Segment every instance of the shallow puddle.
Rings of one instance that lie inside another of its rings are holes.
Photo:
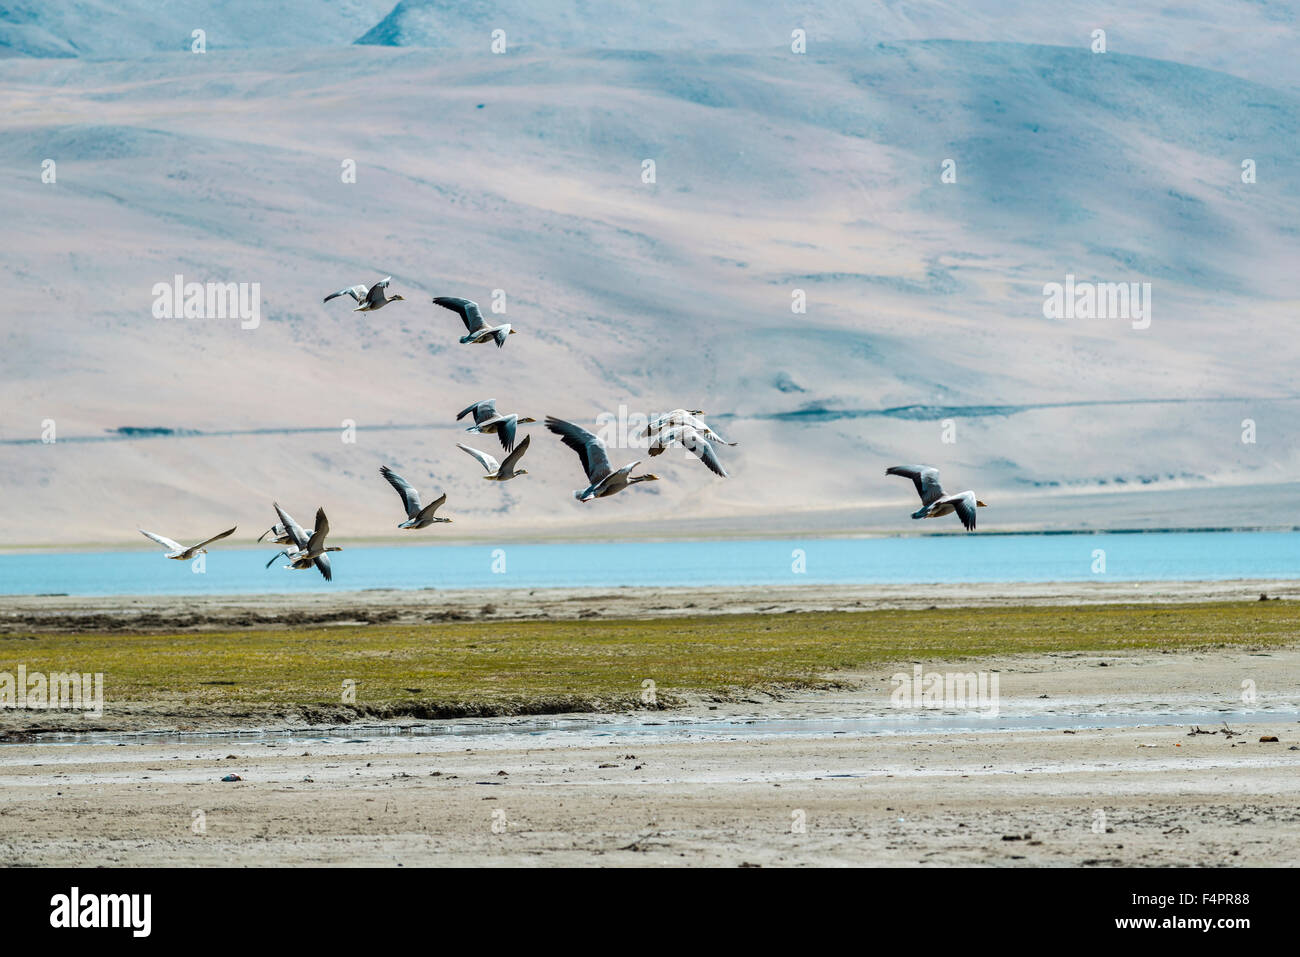
[[[656,739],[698,736],[716,737],[805,736],[940,733],[988,733],[1029,730],[1074,730],[1145,727],[1197,727],[1210,732],[1233,726],[1300,722],[1300,711],[1234,711],[1213,711],[1068,714],[1056,713],[986,715],[978,712],[951,712],[878,714],[849,718],[760,718],[631,720],[621,717],[525,718],[427,721],[407,724],[361,725],[322,729],[254,730],[239,732],[105,732],[41,734],[2,745],[181,745],[255,742],[284,747],[325,743],[334,745],[363,744],[403,737],[478,740],[485,738],[581,736],[588,739]]]

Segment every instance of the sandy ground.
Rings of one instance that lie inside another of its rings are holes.
[[[0,865],[618,865],[1293,865],[1300,861],[1300,653],[1299,649],[1257,653],[1010,656],[1000,663],[1001,712],[1052,729],[984,731],[970,715],[926,715],[951,730],[866,734],[853,722],[865,715],[889,715],[887,677],[864,674],[858,692],[808,692],[775,700],[711,705],[702,701],[680,712],[613,715],[560,730],[567,719],[499,719],[439,726],[451,734],[367,736],[359,727],[281,737],[123,737],[76,743],[32,742],[0,746]],[[1256,682],[1260,695],[1253,718],[1232,716],[1234,735],[1192,733],[1186,714],[1241,712],[1240,687],[1245,678]],[[1127,713],[1134,724],[1164,721],[1166,726],[1101,727]],[[789,733],[799,719],[816,721],[807,731]]]
[[[926,608],[945,604],[967,606],[1060,605],[1124,602],[1169,602],[1257,600],[1262,592],[1274,598],[1300,599],[1300,581],[1240,580],[1219,582],[1096,582],[905,585],[803,585],[713,588],[661,588],[414,590],[375,590],[296,595],[66,597],[62,596],[0,596],[0,631],[168,631],[370,623],[403,624],[482,618],[570,619],[671,617],[686,614],[866,610],[880,608]]]

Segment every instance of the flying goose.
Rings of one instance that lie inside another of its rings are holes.
[[[146,537],[170,550],[164,557],[171,559],[184,561],[192,559],[199,554],[208,552],[205,546],[235,533],[237,526],[187,548],[170,539],[142,529],[138,529]]]
[[[468,453],[481,463],[486,471],[485,480],[500,481],[507,481],[519,475],[529,474],[526,469],[516,469],[515,467],[529,447],[531,436],[526,436],[505,459],[502,463],[498,464],[497,460],[489,454],[462,444],[457,443],[457,447]]]
[[[547,428],[560,436],[564,444],[578,453],[590,484],[585,489],[573,490],[574,497],[581,502],[612,495],[635,483],[658,480],[659,476],[649,473],[634,477],[629,474],[639,463],[639,459],[615,471],[611,466],[604,443],[594,434],[574,424],[548,415],[545,422]]]
[[[327,581],[332,581],[332,568],[326,552],[343,550],[336,546],[324,547],[324,541],[329,531],[328,521],[322,507],[317,510],[314,531],[309,536],[277,503],[273,503],[282,523],[292,540],[292,547],[275,554],[267,564],[268,569],[277,558],[284,557],[290,561],[286,568],[305,570],[315,566]]]
[[[886,474],[912,478],[923,506],[910,516],[915,519],[940,517],[955,512],[967,530],[972,532],[976,527],[976,507],[987,507],[985,503],[977,499],[973,490],[968,490],[950,495],[945,493],[940,483],[938,470],[928,466],[896,466],[886,469]]]
[[[495,399],[488,399],[474,404],[461,411],[456,417],[458,421],[472,412],[475,424],[465,431],[497,435],[504,450],[508,452],[514,448],[517,424],[533,423],[537,420],[527,416],[521,417],[515,414],[503,415],[496,410]]]
[[[326,296],[323,302],[328,302],[334,298],[346,295],[351,296],[359,305],[352,311],[373,311],[381,308],[388,303],[396,301],[404,301],[404,296],[396,295],[385,298],[385,291],[393,277],[389,276],[368,287],[364,285],[357,285],[345,288]]]
[[[671,427],[684,426],[693,429],[706,439],[712,442],[733,446],[739,444],[726,440],[707,425],[701,418],[705,413],[700,410],[690,410],[678,409],[651,419],[645,428],[639,431],[636,435],[649,437],[649,455],[656,456],[663,453],[665,445],[670,444],[659,439],[663,432]]]
[[[458,297],[444,297],[434,297],[433,303],[459,314],[467,329],[467,334],[458,341],[463,344],[472,343],[482,343],[495,340],[499,348],[503,346],[508,335],[516,333],[508,322],[499,326],[491,326],[486,323],[476,302]]]
[[[650,454],[654,455],[662,452],[668,446],[677,442],[692,452],[713,472],[721,477],[726,478],[728,474],[720,461],[714,448],[701,432],[689,426],[679,425],[660,432],[653,441]]]
[[[293,539],[283,524],[276,524],[261,535],[257,541],[260,543],[270,535],[272,544],[293,544]],[[305,530],[306,536],[310,537],[314,530]]]
[[[420,493],[402,477],[385,466],[380,466],[380,472],[400,495],[404,504],[408,520],[398,525],[399,528],[420,529],[435,523],[451,523],[452,519],[435,516],[436,510],[445,503],[447,496],[445,492],[428,506],[422,507]]]
[[[647,435],[664,427],[674,424],[682,424],[687,417],[701,417],[707,414],[702,410],[695,410],[677,409],[671,412],[664,413],[649,419],[646,426],[636,434],[640,436]]]

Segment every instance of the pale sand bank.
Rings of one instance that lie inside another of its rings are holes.
[[[368,590],[289,595],[277,594],[217,596],[0,596],[0,631],[179,631],[369,623],[401,624],[474,619],[514,619],[657,618],[689,615],[870,610],[888,608],[970,607],[1148,602],[1256,601],[1261,593],[1289,600],[1300,599],[1300,581],[1239,580],[1215,582],[1137,582],[975,583],[907,585],[794,585],[753,587],[422,590]]]
[[[745,721],[775,718],[835,720],[882,712],[890,690],[885,675],[862,675],[860,691],[812,692],[742,703],[697,703],[677,713],[609,716],[608,723],[731,720],[726,734],[688,734],[664,725],[603,737],[600,730],[480,736],[353,738],[356,727],[312,739],[122,738],[126,745],[28,743],[0,746],[0,865],[146,865],[249,866],[283,864],[388,865],[874,865],[1293,865],[1300,858],[1300,724],[1300,649],[1255,653],[1010,656],[981,666],[999,669],[1004,715],[1239,711],[1241,681],[1257,682],[1260,708],[1292,713],[1282,720],[1233,723],[1237,736],[1189,734],[1186,726],[987,732],[757,734]],[[197,811],[207,830],[193,833]],[[791,830],[801,811],[806,831]],[[232,772],[243,782],[220,782]]]

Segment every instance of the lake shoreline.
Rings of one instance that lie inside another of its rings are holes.
[[[552,543],[454,542],[437,534],[416,537],[399,546],[345,546],[332,558],[332,582],[313,571],[286,574],[282,548],[270,545],[217,546],[189,562],[175,562],[144,546],[113,552],[29,552],[0,554],[0,596],[130,599],[146,595],[184,598],[292,594],[317,603],[347,593],[391,592],[423,605],[422,595],[497,594],[505,600],[512,589],[551,594],[568,589],[672,591],[692,587],[720,590],[894,586],[922,592],[951,586],[1013,596],[1021,584],[1073,583],[1086,590],[1120,583],[1139,592],[1147,582],[1288,582],[1300,577],[1300,536],[1290,532],[1056,533],[967,533],[956,523],[934,523],[933,534],[825,537]]]
[[[1070,582],[825,585],[820,584],[705,587],[482,588],[476,589],[374,589],[323,593],[204,595],[69,596],[61,595],[21,595],[0,597],[0,632],[161,633],[369,624],[416,625],[430,622],[619,619],[656,619],[706,615],[847,612],[907,608],[1053,606],[1250,601],[1266,594],[1270,600],[1300,601],[1300,580],[1240,579],[1226,581]]]

